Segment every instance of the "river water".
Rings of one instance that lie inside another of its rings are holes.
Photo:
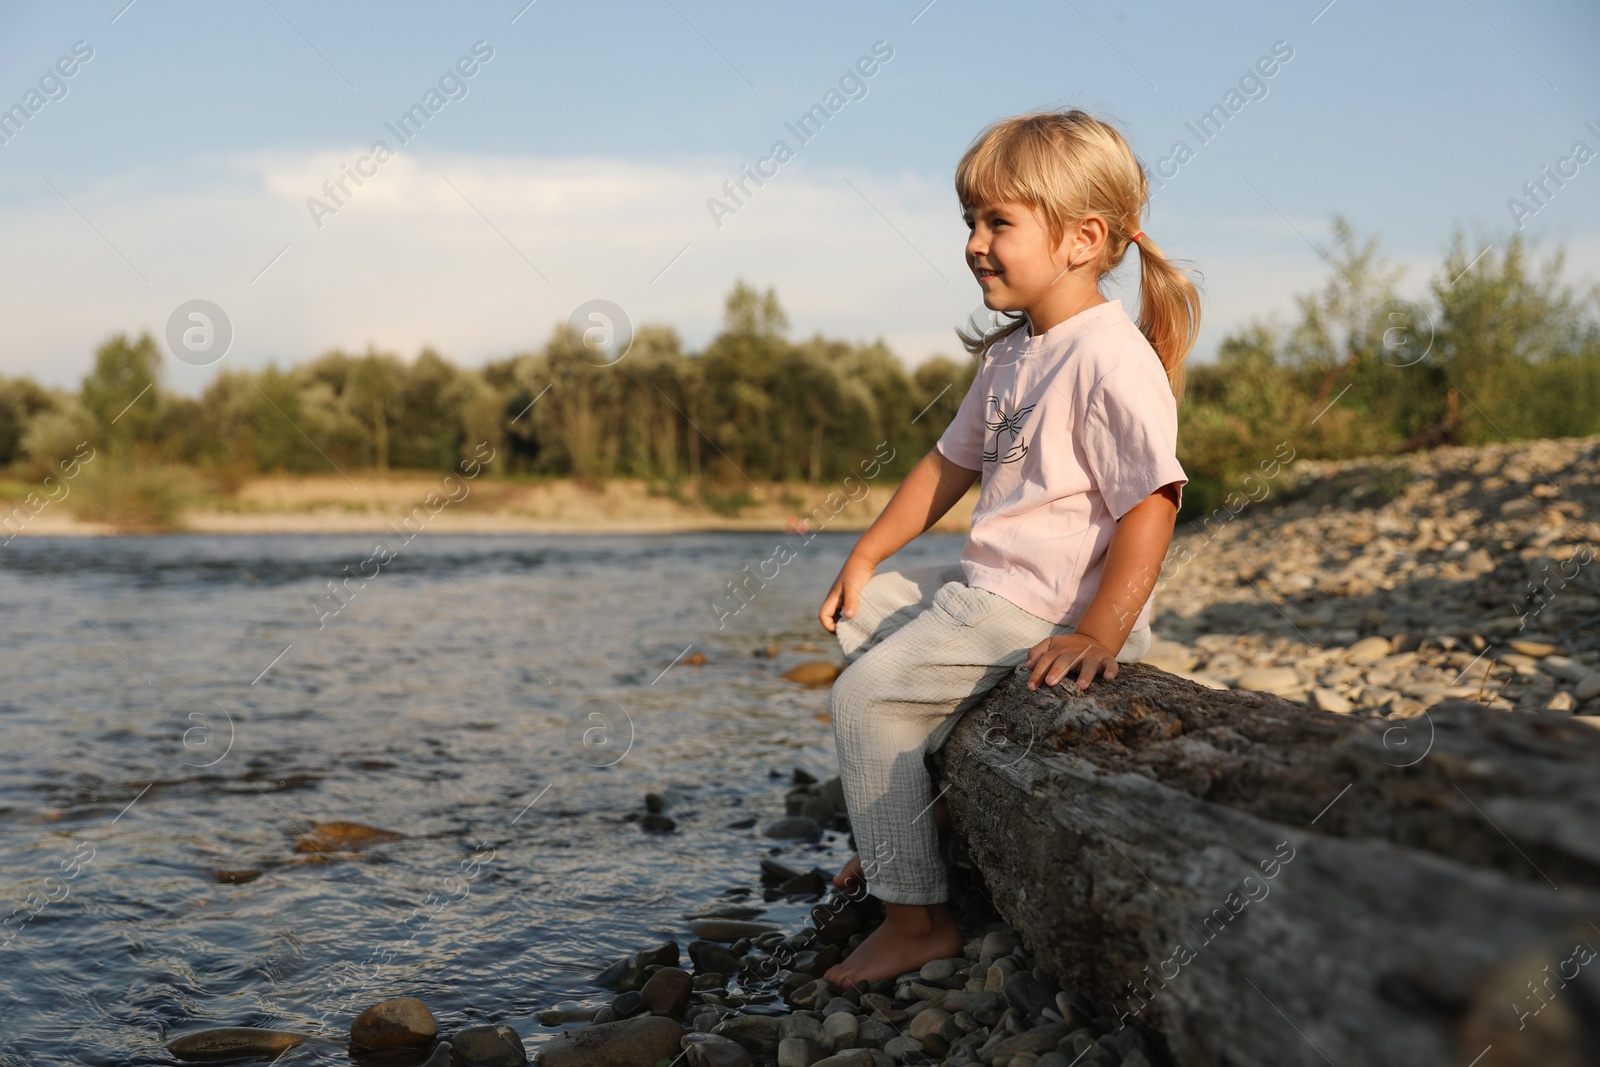
[[[508,1022],[532,1052],[554,1032],[533,1015],[560,1000],[605,1001],[586,981],[610,960],[671,938],[687,946],[686,912],[735,899],[761,900],[757,864],[769,854],[791,867],[836,869],[849,853],[840,833],[813,845],[763,839],[797,765],[825,778],[837,772],[823,689],[804,689],[780,678],[796,662],[840,656],[813,616],[853,537],[720,533],[649,536],[422,536],[374,557],[375,536],[18,538],[0,548],[0,887],[0,1065],[174,1063],[163,1043],[197,1026],[266,1026],[324,1035],[277,1062],[345,1063],[349,1019],[365,1005],[402,994],[424,1000],[447,1031],[472,1022]],[[405,834],[322,862],[295,849],[298,833],[340,819]],[[744,569],[770,576],[780,540],[798,553],[735,614],[726,584]],[[626,819],[651,791],[667,790],[677,830],[655,834]],[[924,565],[956,558],[960,535],[927,535],[889,565]],[[807,907],[778,902],[764,916],[798,930]],[[751,653],[777,642],[777,658]]]

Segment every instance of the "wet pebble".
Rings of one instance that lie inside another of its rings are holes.
[[[693,1033],[684,1035],[681,1041],[685,1059],[691,1067],[751,1067],[752,1060],[748,1051],[740,1044],[730,1039],[709,1033]]]
[[[308,1040],[305,1035],[254,1027],[223,1027],[206,1029],[182,1035],[168,1042],[166,1048],[176,1057],[187,1060],[212,1060],[231,1057],[256,1056],[273,1057]]]
[[[822,835],[822,828],[816,819],[803,815],[784,817],[769,824],[762,830],[763,836],[781,839],[793,839],[811,841],[819,840]]]
[[[684,1032],[682,1026],[672,1019],[655,1016],[642,1016],[637,1018],[602,1023],[557,1035],[539,1048],[535,1058],[540,1067],[651,1067],[658,1059],[676,1059]]]
[[[517,1031],[507,1024],[465,1026],[450,1037],[450,1044],[454,1047],[453,1060],[455,1067],[521,1067],[527,1060],[525,1049]]]
[[[403,997],[381,1002],[365,1009],[352,1021],[350,1033],[352,1043],[367,1049],[379,1049],[427,1046],[438,1036],[437,1021],[425,1004],[416,998]]]
[[[658,1015],[677,1015],[686,1007],[692,991],[693,980],[690,974],[676,967],[664,967],[650,977],[640,991],[641,998],[651,1011]]]

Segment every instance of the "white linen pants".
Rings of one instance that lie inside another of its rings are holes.
[[[1048,637],[1073,633],[1073,627],[1053,624],[1017,607],[997,594],[967,586],[959,564],[879,573],[862,589],[855,618],[839,618],[836,632],[848,666],[831,688],[830,713],[845,799],[869,892],[884,902],[927,905],[948,899],[948,880],[937,850],[931,782],[923,755],[938,751],[963,714],[1026,660],[1029,649]],[[1135,662],[1148,650],[1152,635],[1149,627],[1133,631],[1116,657],[1119,662]],[[1075,673],[1058,684],[1076,684]]]

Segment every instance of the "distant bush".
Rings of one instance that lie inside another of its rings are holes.
[[[124,458],[103,455],[85,466],[74,482],[67,504],[82,521],[109,525],[121,533],[144,533],[167,532],[181,529],[184,506],[196,492],[195,475],[191,470],[182,467],[133,463]]]

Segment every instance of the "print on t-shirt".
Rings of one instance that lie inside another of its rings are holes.
[[[1000,408],[1000,401],[997,396],[991,395],[987,397],[988,407],[994,418],[985,420],[986,427],[994,433],[994,445],[982,453],[982,461],[1009,463],[1020,460],[1027,454],[1028,446],[1026,439],[1020,437],[1021,421],[1037,405],[1028,405],[1008,414]],[[1008,434],[1012,443],[1005,447],[1003,439]]]

